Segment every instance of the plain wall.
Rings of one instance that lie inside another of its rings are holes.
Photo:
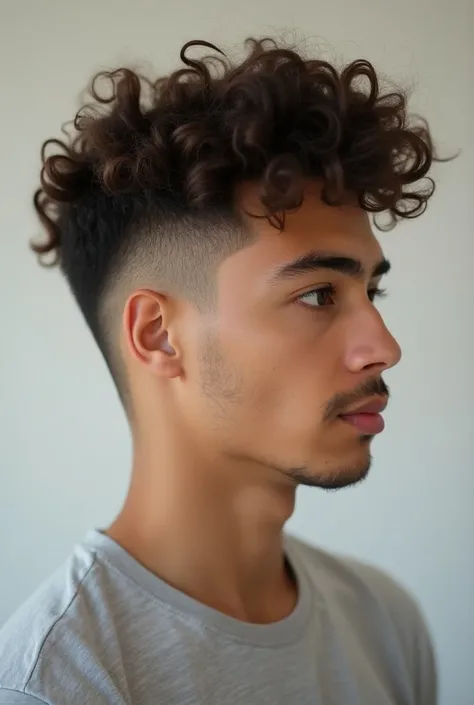
[[[40,142],[59,133],[60,124],[72,117],[80,92],[96,69],[137,61],[164,73],[177,65],[180,45],[191,38],[204,38],[232,48],[247,36],[296,30],[331,58],[350,60],[364,56],[392,78],[414,88],[412,107],[426,114],[444,155],[463,150],[457,161],[436,167],[438,190],[425,216],[380,238],[393,267],[388,283],[391,294],[381,308],[404,350],[403,362],[386,378],[394,391],[385,434],[374,442],[374,463],[369,481],[356,488],[335,493],[302,490],[290,530],[316,544],[366,559],[390,571],[417,595],[431,627],[439,659],[442,705],[472,705],[474,695],[474,522],[472,509],[474,497],[474,317],[472,204],[473,200],[473,41],[474,5],[468,0],[330,0],[245,0],[239,3],[216,0],[165,2],[141,0],[61,0],[0,1],[0,316],[0,560],[0,623],[58,565],[90,526],[105,526],[118,510],[128,483],[130,443],[126,424],[108,373],[59,273],[40,269],[28,251],[28,239],[40,232],[30,202],[38,180]]]

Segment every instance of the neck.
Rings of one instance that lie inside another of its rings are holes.
[[[152,444],[136,443],[134,451],[134,464],[130,488],[123,509],[107,533],[147,568],[169,584],[203,603],[235,618],[254,623],[274,622],[287,616],[293,609],[296,601],[295,588],[285,565],[283,549],[283,527],[294,508],[295,486],[275,471],[232,461],[213,458],[201,459],[178,443],[170,446],[169,437],[167,447],[160,443],[158,454],[156,441]]]

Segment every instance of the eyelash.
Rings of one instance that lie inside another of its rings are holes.
[[[314,289],[300,296],[298,300],[309,308],[317,309],[320,308],[330,308],[335,304],[313,306],[304,303],[305,299],[312,295],[325,294],[333,297],[336,293],[336,288],[332,285],[329,285]],[[387,294],[386,290],[376,287],[374,287],[368,290],[368,297],[373,302],[377,298],[383,298]]]

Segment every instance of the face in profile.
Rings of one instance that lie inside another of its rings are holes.
[[[226,456],[275,469],[301,483],[333,488],[355,483],[366,475],[370,464],[370,447],[373,436],[382,430],[383,422],[377,413],[387,404],[388,390],[382,379],[383,372],[398,363],[401,354],[399,346],[385,326],[376,305],[383,275],[389,270],[380,247],[371,230],[367,214],[357,206],[329,207],[322,203],[315,189],[309,188],[301,209],[288,215],[282,234],[263,219],[251,219],[250,225],[257,233],[254,243],[225,259],[217,272],[217,309],[200,319],[197,389],[199,417],[210,421],[216,441]],[[255,190],[249,186],[242,194],[242,205],[248,213],[255,209]]]

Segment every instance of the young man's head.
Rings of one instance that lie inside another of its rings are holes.
[[[164,437],[189,448],[193,455],[225,467],[225,460],[278,473],[304,483],[336,488],[364,477],[370,464],[369,442],[380,427],[379,416],[348,414],[370,401],[383,406],[389,395],[381,374],[400,360],[400,348],[387,330],[374,303],[389,267],[371,230],[369,214],[385,213],[390,222],[422,214],[432,190],[431,182],[420,186],[434,158],[428,128],[410,120],[402,93],[381,94],[374,68],[365,61],[354,62],[341,71],[322,61],[307,59],[268,40],[250,42],[244,62],[232,65],[226,58],[199,60],[189,58],[190,44],[209,46],[204,42],[190,42],[180,53],[186,67],[152,84],[126,68],[98,77],[91,88],[94,102],[76,117],[74,135],[66,142],[48,141],[60,151],[44,158],[41,185],[34,202],[49,236],[46,244],[34,246],[39,255],[55,254],[112,373],[130,419],[136,443]]]

